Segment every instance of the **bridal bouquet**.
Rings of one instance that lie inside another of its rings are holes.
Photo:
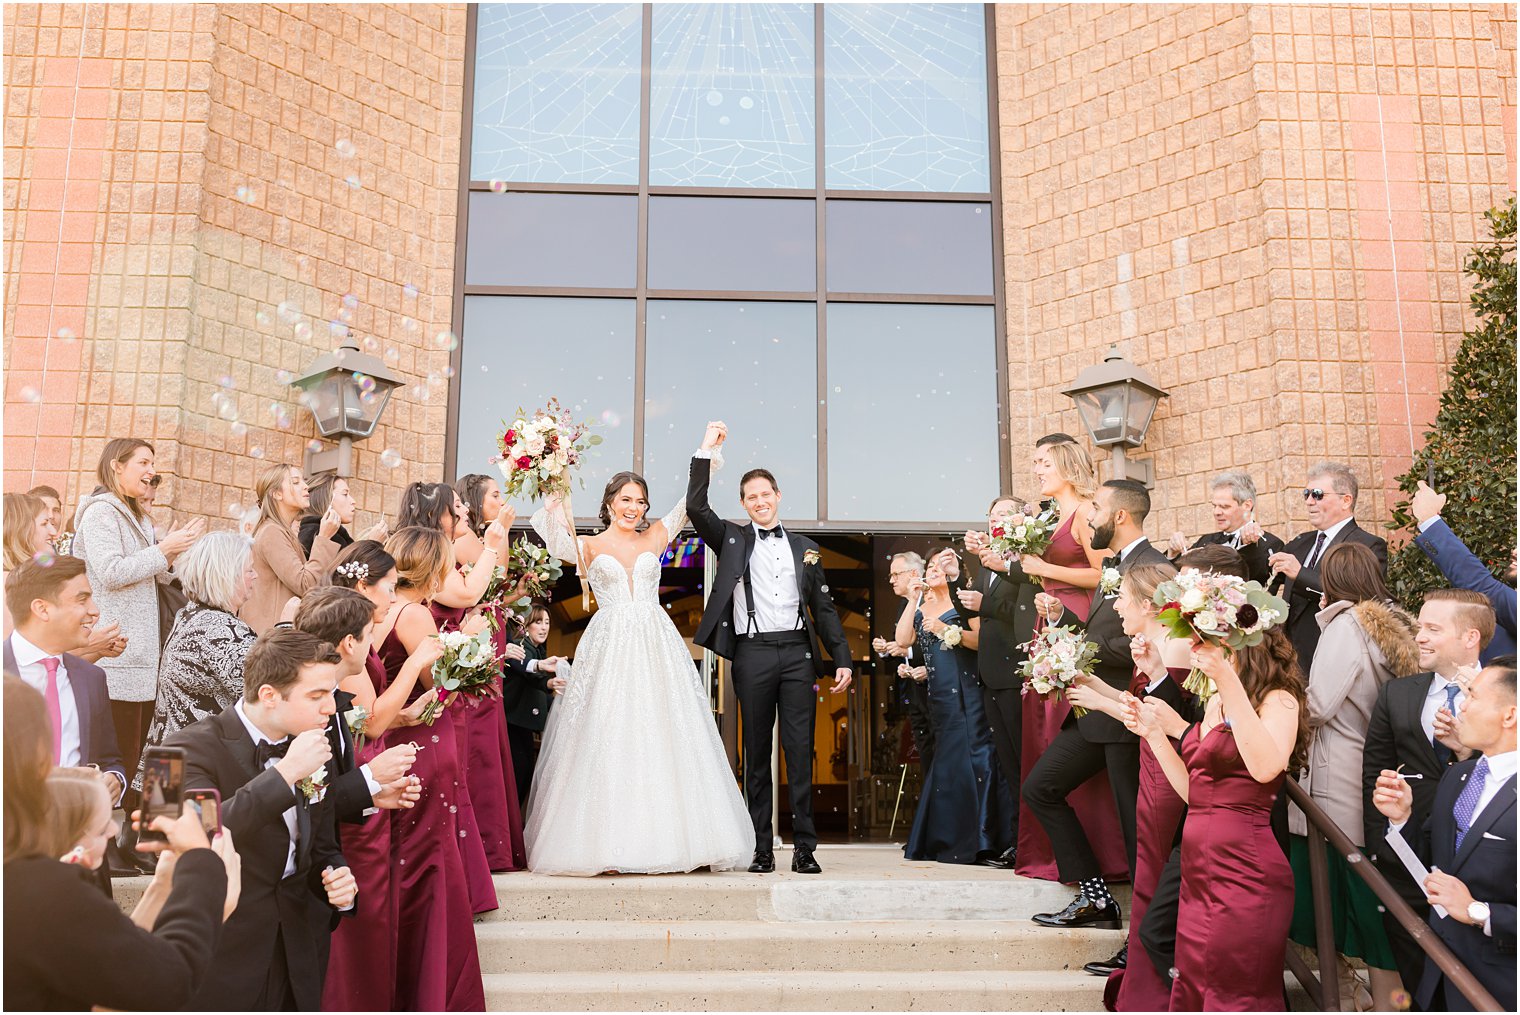
[[[1059,521],[1054,508],[1034,514],[1017,513],[1002,524],[993,524],[990,528],[988,546],[1001,555],[1020,554],[1040,555],[1046,551],[1059,525]],[[1035,583],[1044,586],[1040,578],[1034,578]]]
[[[431,726],[442,711],[444,702],[450,694],[457,693],[469,698],[480,699],[496,695],[495,681],[500,665],[491,631],[488,627],[473,636],[457,630],[437,635],[443,651],[432,667],[433,686],[437,694],[436,699],[427,706],[419,718],[422,724]]]
[[[571,470],[579,465],[588,450],[602,442],[601,436],[590,433],[591,423],[574,421],[555,399],[551,399],[545,408],[537,410],[529,417],[520,407],[514,420],[497,438],[500,455],[491,459],[498,464],[504,480],[503,494],[509,498],[537,499],[553,493],[569,494]]]
[[[1020,673],[1025,679],[1025,689],[1041,695],[1055,691],[1064,692],[1076,682],[1078,676],[1092,673],[1097,659],[1097,645],[1087,640],[1083,634],[1070,626],[1045,627],[1023,646],[1029,657],[1020,665]],[[1079,717],[1086,714],[1087,709],[1073,705],[1073,712]]]
[[[1236,576],[1203,571],[1186,571],[1159,585],[1153,601],[1159,609],[1158,619],[1175,637],[1218,644],[1231,651],[1259,644],[1267,630],[1285,621],[1289,613],[1285,600],[1271,594],[1258,582],[1245,580]],[[1213,681],[1195,668],[1184,683],[1184,688],[1206,700],[1216,692]]]

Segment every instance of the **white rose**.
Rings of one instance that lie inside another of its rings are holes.
[[[1179,603],[1185,612],[1192,612],[1202,609],[1206,601],[1205,592],[1196,588],[1186,590]]]
[[[542,454],[545,449],[545,442],[543,437],[537,434],[528,437],[524,443],[524,446],[527,454],[536,457]]]
[[[1218,617],[1211,611],[1202,611],[1193,616],[1193,624],[1198,630],[1206,632],[1212,632],[1218,630],[1220,623]]]

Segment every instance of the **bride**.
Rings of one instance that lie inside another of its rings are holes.
[[[659,601],[662,554],[687,521],[684,497],[663,519],[647,523],[648,486],[638,474],[622,471],[606,485],[599,514],[605,530],[581,540],[586,574],[599,606],[579,642],[569,680],[548,718],[528,803],[525,831],[529,869],[539,873],[577,875],[686,872],[704,866],[727,871],[749,860],[754,831],[710,713],[709,699],[684,640]],[[569,562],[576,562],[576,537],[559,499],[550,497],[531,522],[552,553]]]

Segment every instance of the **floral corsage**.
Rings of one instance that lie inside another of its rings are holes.
[[[316,804],[322,800],[327,790],[327,767],[323,765],[309,775],[297,781],[295,787],[305,798],[309,804]]]
[[[964,631],[959,625],[949,625],[938,631],[937,636],[944,647],[954,649],[962,643]]]
[[[819,563],[821,558],[820,552],[815,549],[809,549],[804,552],[802,559],[805,565],[815,565]]]
[[[362,749],[366,741],[367,722],[370,716],[367,710],[361,706],[355,706],[343,714],[343,719],[354,741],[356,750]]]
[[[1117,568],[1107,567],[1102,570],[1099,588],[1102,595],[1106,598],[1111,598],[1117,595],[1122,578]]]

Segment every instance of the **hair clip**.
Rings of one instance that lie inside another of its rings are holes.
[[[350,561],[335,567],[335,574],[360,582],[368,581],[369,569],[367,564],[359,561]]]

